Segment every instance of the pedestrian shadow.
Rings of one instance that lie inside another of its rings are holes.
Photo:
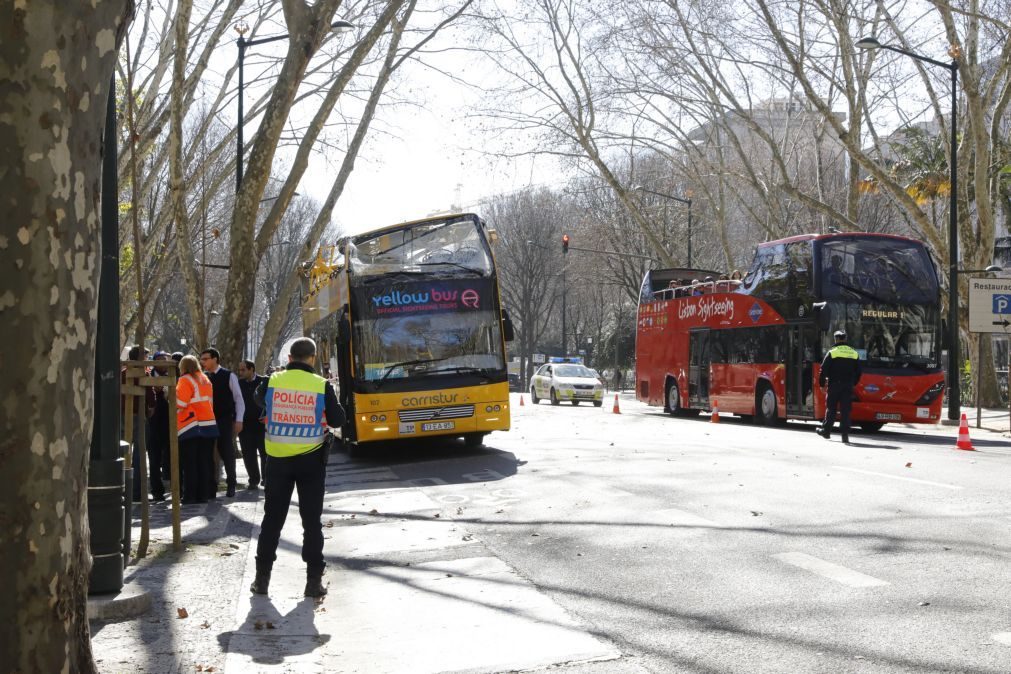
[[[300,670],[307,662],[307,657],[331,641],[331,635],[320,633],[315,624],[315,600],[307,597],[300,600],[283,616],[269,597],[253,595],[249,597],[250,606],[246,617],[238,629],[219,633],[217,639],[222,652],[247,656],[254,663],[264,665],[278,665],[286,662]]]
[[[856,442],[852,440],[844,445],[852,447],[876,449],[898,450],[902,448],[898,446],[881,443]]]

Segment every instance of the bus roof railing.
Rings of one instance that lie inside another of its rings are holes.
[[[739,280],[722,279],[718,280],[694,282],[686,285],[677,285],[673,280],[668,287],[653,293],[654,298],[663,299],[670,299],[724,292],[734,292],[740,288],[743,282]]]

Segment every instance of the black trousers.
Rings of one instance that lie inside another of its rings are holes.
[[[260,484],[266,473],[265,430],[263,425],[257,420],[254,428],[249,429],[245,423],[243,429],[239,434],[239,440],[242,451],[242,456],[251,487]]]
[[[307,564],[307,575],[312,576],[322,575],[325,565],[323,554],[323,539],[321,518],[326,474],[326,449],[320,448],[306,454],[292,457],[281,457],[267,456],[264,515],[257,544],[256,561],[257,571],[269,573],[275,560],[280,534],[287,516],[293,489],[297,491],[303,530],[302,559]]]
[[[230,419],[226,422],[219,421],[217,425],[219,433],[216,443],[217,452],[225,470],[226,478],[226,486],[233,490],[236,485],[236,461],[234,443],[234,420]],[[217,474],[212,471],[211,482],[211,494],[217,493]]]
[[[211,489],[211,483],[213,475],[213,455],[214,439],[198,437],[179,441],[180,462],[182,471],[183,497],[187,503],[206,502],[214,493]]]
[[[835,388],[830,385],[827,393],[826,406],[826,415],[822,427],[824,433],[830,434],[835,423],[837,410],[839,407],[841,432],[843,438],[848,438],[851,425],[852,391],[852,387],[841,387]]]
[[[163,449],[150,424],[146,424],[146,439],[147,469],[149,480],[150,493],[154,499],[164,498],[165,490],[162,480],[161,467],[163,459]],[[140,478],[139,445],[135,440],[133,448],[133,499],[136,503],[141,500],[141,482]],[[137,436],[137,431],[135,431],[135,439]]]

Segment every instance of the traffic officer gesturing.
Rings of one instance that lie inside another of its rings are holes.
[[[315,373],[316,345],[312,339],[302,337],[291,344],[287,369],[273,374],[256,390],[256,402],[265,412],[266,435],[265,446],[267,456],[264,516],[257,544],[255,579],[250,589],[254,594],[266,594],[280,536],[288,511],[293,489],[297,489],[300,514],[303,528],[302,560],[307,564],[307,581],[304,592],[306,597],[324,597],[327,589],[321,584],[325,566],[321,518],[325,483],[326,449],[323,443],[325,430],[322,424],[323,418],[331,428],[341,427],[345,420],[345,414],[327,381]]]
[[[835,422],[837,405],[841,415],[841,430],[843,442],[848,444],[853,390],[861,376],[862,368],[858,352],[846,344],[846,333],[841,330],[834,332],[834,347],[827,352],[822,363],[818,384],[823,388],[828,384],[825,419],[822,425],[815,430],[822,437],[829,439]]]

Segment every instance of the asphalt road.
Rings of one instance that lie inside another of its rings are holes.
[[[618,660],[570,665],[568,672],[1011,672],[1011,447],[1001,435],[974,431],[975,453],[954,450],[956,429],[891,428],[874,435],[854,434],[851,446],[817,437],[809,423],[767,429],[725,417],[721,422],[668,417],[660,411],[623,398],[621,416],[605,408],[519,404],[513,394],[513,431],[491,435],[484,449],[467,451],[460,443],[382,449],[354,456],[347,468],[384,468],[423,492],[482,541],[488,551],[564,609],[585,631],[622,653]]]

